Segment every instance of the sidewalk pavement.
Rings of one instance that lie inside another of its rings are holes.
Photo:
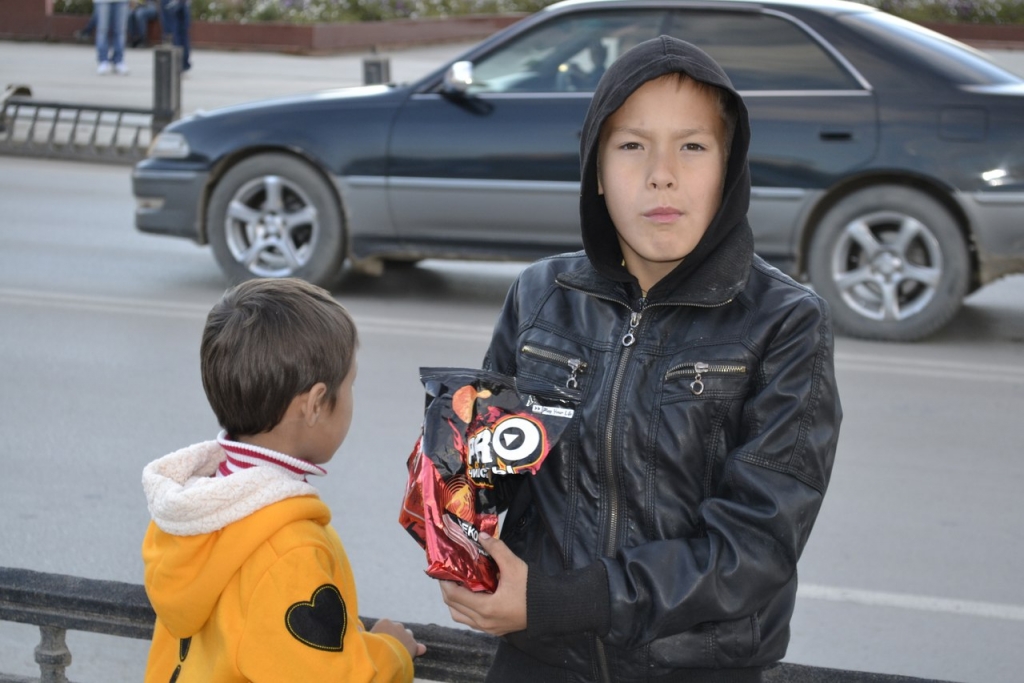
[[[362,61],[369,53],[352,53],[341,55],[309,56],[256,52],[193,50],[192,69],[182,77],[182,115],[254,100],[362,84]],[[0,91],[13,84],[28,85],[35,100],[111,106],[150,108],[153,103],[153,48],[127,49],[125,61],[131,71],[127,76],[97,75],[95,50],[92,45],[0,41]],[[381,52],[373,56],[390,58],[391,79],[398,82],[416,80],[471,47],[473,43],[452,43]]]
[[[981,50],[1002,67],[1024,78],[1024,50],[1020,49],[1000,48]]]
[[[362,84],[362,61],[370,53],[318,56],[308,56],[253,52],[193,50],[193,67],[182,79],[182,114],[266,98]],[[0,88],[15,84],[28,85],[37,100],[99,105],[151,108],[153,98],[153,49],[129,49],[125,59],[132,72],[128,76],[97,75],[94,48],[88,45],[0,41]],[[397,82],[416,80],[471,47],[472,43],[454,43],[385,51],[375,56],[389,58],[392,79]],[[1024,50],[991,49],[985,52],[1005,68],[1024,76]]]

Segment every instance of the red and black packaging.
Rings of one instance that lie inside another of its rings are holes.
[[[497,536],[499,502],[494,485],[502,478],[536,473],[571,418],[574,410],[561,404],[545,405],[533,397],[520,398],[513,378],[485,370],[454,368],[421,368],[421,377],[427,400],[421,433],[408,460],[409,476],[399,522],[426,551],[428,563],[426,572],[430,577],[458,582],[471,590],[493,592],[497,586],[497,566],[478,544],[479,532]]]

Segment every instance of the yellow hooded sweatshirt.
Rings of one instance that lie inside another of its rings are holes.
[[[152,518],[142,548],[145,569],[145,586],[157,617],[145,678],[146,683],[235,682],[283,682],[411,683],[414,665],[408,651],[394,637],[366,632],[358,617],[358,603],[353,575],[340,539],[329,523],[332,515],[312,485],[269,467],[254,467],[220,478],[211,477],[225,456],[219,445],[214,441],[197,444],[158,459],[144,469],[143,482]]]

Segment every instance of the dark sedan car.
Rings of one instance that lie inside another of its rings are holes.
[[[373,271],[389,260],[412,261],[429,257],[468,259],[527,259],[578,248],[579,134],[593,88],[606,67],[629,47],[664,33],[696,43],[719,61],[747,102],[751,121],[752,224],[759,254],[790,274],[809,283],[831,303],[837,327],[848,335],[908,341],[933,333],[952,318],[966,294],[1009,273],[1024,272],[1024,82],[968,47],[864,5],[841,2],[686,0],[572,0],[548,7],[481,43],[459,59],[413,84],[343,89],[222,109],[177,121],[163,132],[133,174],[137,228],[208,243],[229,278],[296,275],[330,287],[347,264]]]

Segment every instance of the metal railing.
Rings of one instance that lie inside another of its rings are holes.
[[[40,643],[35,649],[35,660],[40,669],[39,679],[0,673],[0,683],[68,683],[66,672],[72,658],[64,637],[69,629],[146,640],[151,639],[155,616],[142,585],[98,580],[0,566],[0,620],[36,625],[40,628]],[[427,653],[416,660],[416,679],[446,683],[476,683],[483,681],[497,645],[496,638],[471,631],[434,625],[406,624],[427,647]],[[764,683],[943,683],[916,678],[814,667],[783,663],[765,671]],[[364,623],[370,628],[376,620],[363,617]]]
[[[33,679],[0,672],[0,683],[68,683],[66,670],[73,658],[65,640],[67,630],[81,631],[147,640],[152,637],[155,616],[142,585],[0,567],[0,620],[36,625],[40,628],[40,643],[35,649],[35,660],[40,669],[39,679]],[[415,661],[417,678],[448,683],[475,683],[482,680],[493,656],[497,641],[488,636],[464,630],[431,625],[406,624],[428,648],[427,653]],[[377,620],[362,618],[368,629]]]
[[[133,164],[144,158],[152,140],[164,127],[181,116],[180,66],[182,49],[168,44],[154,48],[154,76],[153,107],[149,109],[35,100],[28,85],[10,85],[0,98],[0,154],[44,158]],[[385,57],[374,56],[363,60],[363,84],[378,84],[390,81],[390,61]]]
[[[4,100],[2,109],[3,131],[0,141],[0,152],[20,156],[122,163],[133,163],[144,157],[151,139],[152,110],[39,101],[24,97],[11,97]]]
[[[97,162],[134,163],[144,158],[153,137],[172,121],[180,117],[180,71],[181,49],[174,46],[160,46],[154,50],[154,80],[153,107],[149,109],[35,100],[28,85],[9,86],[3,95],[0,111],[0,154]]]

